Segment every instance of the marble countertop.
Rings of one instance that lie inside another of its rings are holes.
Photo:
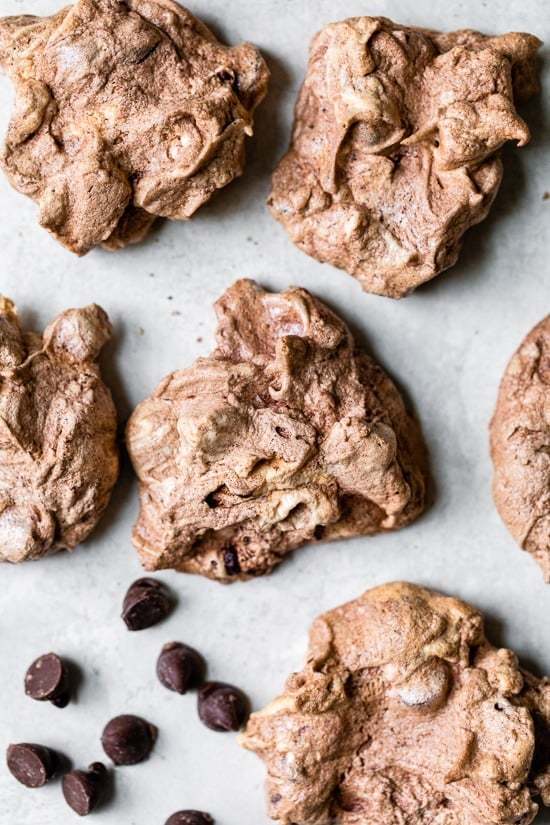
[[[461,0],[451,4],[426,0],[255,0],[195,0],[189,7],[228,42],[253,41],[266,53],[273,75],[270,95],[259,110],[246,173],[185,224],[164,224],[145,244],[114,254],[97,250],[78,260],[37,227],[35,206],[0,178],[0,291],[16,300],[24,321],[41,328],[62,309],[95,301],[109,311],[116,335],[102,362],[122,418],[169,372],[210,351],[214,327],[213,301],[237,277],[246,276],[277,290],[294,283],[310,289],[337,309],[400,385],[420,417],[429,449],[434,480],[434,506],[411,527],[395,534],[305,548],[286,561],[271,577],[228,586],[169,572],[161,576],[178,594],[179,606],[167,622],[142,633],[128,634],[119,617],[123,593],[141,571],[129,537],[138,506],[136,484],[126,467],[108,511],[92,538],[73,554],[0,570],[0,754],[9,741],[40,741],[67,752],[79,767],[102,757],[99,739],[104,724],[117,713],[134,712],[157,724],[161,733],[152,759],[142,765],[117,770],[114,800],[94,816],[99,825],[163,825],[169,814],[186,807],[209,810],[220,825],[268,825],[263,796],[264,769],[257,757],[238,748],[234,735],[213,734],[198,722],[193,694],[183,697],[164,691],[155,678],[155,660],[164,641],[181,640],[199,648],[208,660],[210,677],[242,685],[257,709],[278,693],[288,673],[302,666],[309,624],[315,616],[386,580],[406,579],[438,588],[472,602],[486,613],[493,641],[514,648],[535,671],[550,673],[550,591],[534,562],[514,546],[491,501],[488,426],[503,368],[525,334],[550,308],[550,201],[543,198],[550,187],[549,78],[542,100],[531,101],[524,113],[533,131],[533,142],[521,151],[505,148],[505,179],[489,219],[468,233],[459,264],[402,302],[364,294],[355,280],[298,252],[265,209],[270,173],[287,145],[294,99],[304,71],[309,39],[324,23],[354,14],[384,14],[404,23],[443,29],[474,27],[488,32],[531,31],[550,43],[550,18],[545,0]],[[76,702],[63,711],[25,699],[22,683],[25,669],[36,656],[51,649],[78,662],[83,675]],[[0,823],[8,825],[70,825],[77,817],[66,807],[56,782],[39,791],[27,791],[0,767]],[[0,14],[51,13],[57,0],[0,0]],[[3,133],[11,101],[9,82],[0,78],[0,119]],[[550,812],[536,821],[550,823]]]

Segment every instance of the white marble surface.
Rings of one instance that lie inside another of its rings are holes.
[[[455,593],[487,611],[493,640],[514,647],[532,667],[550,672],[550,592],[531,558],[517,550],[491,504],[487,428],[503,367],[524,335],[549,309],[550,202],[542,197],[550,187],[550,147],[548,143],[548,82],[544,101],[531,102],[526,113],[535,137],[527,149],[505,151],[505,181],[490,218],[469,233],[457,267],[400,303],[364,294],[353,279],[298,252],[264,207],[270,172],[287,143],[292,105],[304,68],[308,40],[323,23],[353,14],[385,14],[402,22],[440,28],[476,27],[486,31],[528,30],[550,41],[550,19],[546,0],[464,0],[451,3],[425,0],[254,0],[195,0],[190,7],[232,43],[247,38],[262,47],[274,71],[270,95],[259,112],[245,177],[223,192],[190,223],[165,225],[145,245],[115,254],[97,251],[80,260],[56,244],[36,223],[36,207],[0,179],[0,290],[15,299],[25,320],[40,328],[63,308],[95,301],[105,306],[115,324],[116,340],[105,358],[105,371],[123,418],[169,372],[210,351],[214,321],[210,303],[237,277],[249,276],[274,289],[297,283],[316,292],[344,315],[402,386],[421,417],[436,480],[433,508],[411,528],[393,535],[303,549],[266,579],[225,587],[197,578],[168,573],[161,575],[179,595],[179,608],[166,623],[143,633],[128,634],[119,618],[122,593],[141,572],[129,538],[137,507],[136,487],[128,470],[117,487],[109,511],[92,539],[74,554],[0,570],[0,754],[9,741],[39,741],[65,751],[79,767],[102,756],[99,739],[103,724],[116,713],[140,713],[158,725],[161,735],[151,760],[138,767],[117,769],[115,799],[93,819],[102,825],[162,825],[170,813],[187,806],[210,810],[220,825],[267,825],[262,790],[264,771],[257,757],[238,748],[234,736],[209,732],[197,720],[194,696],[180,697],[162,689],[154,676],[155,658],[163,642],[176,639],[195,645],[209,659],[210,676],[243,685],[258,708],[278,692],[287,674],[302,664],[308,626],[316,614],[355,596],[377,583],[404,578]],[[52,649],[77,661],[84,675],[77,701],[63,711],[25,699],[21,683],[26,667],[36,655]],[[58,782],[35,792],[18,785],[0,764],[0,824],[5,825],[69,825],[77,818],[64,804]],[[0,0],[0,14],[48,13],[57,9],[57,0]],[[11,98],[8,81],[1,79],[0,116],[4,127]]]

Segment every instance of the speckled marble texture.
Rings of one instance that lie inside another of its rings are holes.
[[[237,277],[248,276],[273,289],[300,284],[334,306],[397,381],[420,415],[431,456],[436,501],[425,516],[401,533],[304,548],[270,577],[228,587],[186,575],[160,574],[178,594],[179,607],[165,623],[141,633],[128,634],[119,616],[124,591],[141,572],[129,538],[137,510],[137,489],[127,468],[98,531],[70,558],[63,554],[42,562],[0,569],[0,756],[9,741],[37,741],[65,751],[79,768],[103,756],[99,740],[105,721],[122,712],[141,714],[159,727],[160,737],[151,760],[139,766],[117,769],[113,802],[93,816],[99,825],[161,825],[178,808],[209,809],[219,825],[268,825],[263,798],[264,769],[255,756],[239,749],[233,735],[210,732],[197,719],[194,694],[182,697],[164,690],[155,678],[155,660],[164,641],[179,640],[197,647],[208,660],[210,677],[242,685],[258,709],[279,692],[286,674],[302,664],[308,627],[315,615],[388,580],[407,579],[452,593],[477,605],[489,616],[492,641],[515,648],[535,670],[550,672],[549,592],[534,561],[517,549],[491,502],[488,427],[503,369],[524,336],[550,308],[550,200],[543,197],[550,189],[549,88],[523,110],[535,137],[524,150],[505,149],[505,181],[489,219],[469,232],[459,265],[402,302],[366,295],[355,280],[298,252],[264,207],[271,171],[287,145],[293,102],[305,68],[309,38],[326,22],[354,14],[385,14],[402,23],[448,29],[470,26],[489,32],[528,30],[550,43],[550,20],[545,0],[463,2],[324,0],[239,0],[230,7],[221,0],[198,0],[189,6],[231,44],[247,38],[261,47],[274,73],[269,97],[259,110],[246,175],[222,192],[188,224],[164,224],[144,245],[114,254],[96,251],[78,260],[36,226],[36,207],[0,178],[0,291],[15,299],[25,320],[40,328],[64,308],[95,301],[105,306],[115,326],[115,340],[103,357],[104,371],[124,419],[169,370],[185,366],[210,351],[214,326],[212,303]],[[59,782],[31,792],[18,785],[0,763],[0,823],[8,825],[70,825],[77,817],[64,803]],[[24,670],[37,655],[51,650],[77,661],[83,673],[77,701],[63,711],[24,697]],[[55,0],[0,0],[0,14],[51,13],[59,6]],[[2,77],[0,111],[3,133],[12,98],[8,81]],[[550,823],[550,812],[536,822]]]

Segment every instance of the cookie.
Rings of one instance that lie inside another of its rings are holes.
[[[538,92],[535,57],[540,41],[532,35],[513,33],[491,38],[470,30],[443,34],[399,25],[383,17],[356,17],[326,26],[312,41],[306,78],[297,102],[291,147],[274,174],[270,205],[272,213],[300,249],[320,261],[330,263],[356,277],[366,291],[398,299],[457,262],[463,232],[486,217],[503,176],[498,150],[509,139],[523,147],[530,139],[529,128],[516,112],[515,103]]]
[[[510,361],[501,382],[496,408],[490,427],[492,456],[494,468],[493,496],[500,515],[513,537],[522,548],[532,554],[542,569],[546,581],[550,582],[550,314],[528,334]]]
[[[423,446],[419,429],[391,380],[373,360],[358,349],[346,324],[305,289],[291,289],[277,295],[264,291],[248,279],[236,282],[216,303],[218,348],[208,357],[199,359],[189,369],[171,373],[134,412],[127,427],[127,446],[140,483],[141,510],[134,532],[134,542],[146,569],[174,568],[228,582],[270,572],[288,553],[306,543],[399,529],[421,514],[424,504]]]
[[[39,222],[70,250],[80,255],[101,244],[112,250],[144,239],[158,216],[180,221],[191,217],[213,194],[243,172],[245,137],[252,134],[254,108],[265,96],[269,72],[258,50],[248,43],[231,49],[221,44],[203,24],[173,0],[81,0],[46,19],[28,15],[0,19],[0,63],[15,84],[16,104],[8,131],[2,165],[13,187],[39,203]]]
[[[92,532],[108,503],[119,469],[116,435],[117,416],[110,392],[102,381],[97,360],[101,350],[111,335],[111,326],[105,312],[96,305],[64,311],[50,324],[43,335],[23,331],[12,301],[0,297],[0,507],[0,561],[17,562],[41,557],[61,549],[73,549]]]
[[[302,671],[291,675],[282,694],[263,710],[252,715],[240,744],[260,755],[268,770],[267,792],[269,816],[282,825],[381,823],[385,825],[478,825],[533,822],[539,808],[536,798],[550,806],[550,682],[523,671],[512,651],[494,648],[485,637],[482,616],[466,603],[408,583],[392,583],[366,592],[361,597],[317,618],[311,629],[307,663]]]

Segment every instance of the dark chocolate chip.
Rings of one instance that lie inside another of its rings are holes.
[[[105,752],[115,765],[132,765],[140,763],[148,758],[153,748],[157,735],[157,728],[141,718],[131,715],[121,715],[111,720],[104,729],[101,740]]]
[[[200,689],[198,699],[198,711],[201,721],[210,729],[221,732],[238,731],[247,719],[249,714],[248,700],[242,691],[235,687],[227,684],[215,682],[208,682]]]
[[[214,825],[214,819],[207,813],[194,810],[185,810],[176,813],[169,817],[165,824],[166,825]]]
[[[214,509],[218,507],[220,503],[217,496],[218,490],[216,489],[205,496],[204,501],[210,509]]]
[[[223,83],[229,82],[233,83],[235,79],[235,73],[230,69],[221,69],[216,73],[219,80]]]
[[[61,708],[65,707],[70,701],[70,692],[68,682],[68,675],[66,666],[59,656],[53,653],[48,653],[35,660],[28,669],[25,678],[25,691],[28,696],[39,701],[49,701]]]
[[[22,784],[29,788],[35,788],[42,787],[55,775],[58,764],[57,756],[55,752],[44,746],[30,743],[11,744],[7,751],[7,766],[12,775]]]
[[[62,785],[63,795],[68,805],[80,816],[85,816],[89,814],[99,805],[105,789],[107,773],[106,767],[101,763],[97,762],[90,765],[87,771],[73,770],[63,776]]]
[[[172,642],[164,645],[157,662],[157,675],[161,683],[167,688],[180,694],[184,694],[191,688],[198,686],[204,677],[205,667],[204,660],[197,651],[179,642]]]
[[[168,591],[164,584],[152,578],[142,578],[133,583],[128,590],[124,599],[122,617],[129,630],[136,631],[148,628],[160,622],[170,613],[171,605]]]
[[[241,567],[237,551],[233,546],[230,545],[223,549],[223,559],[226,573],[231,576],[238,575],[241,571]]]

